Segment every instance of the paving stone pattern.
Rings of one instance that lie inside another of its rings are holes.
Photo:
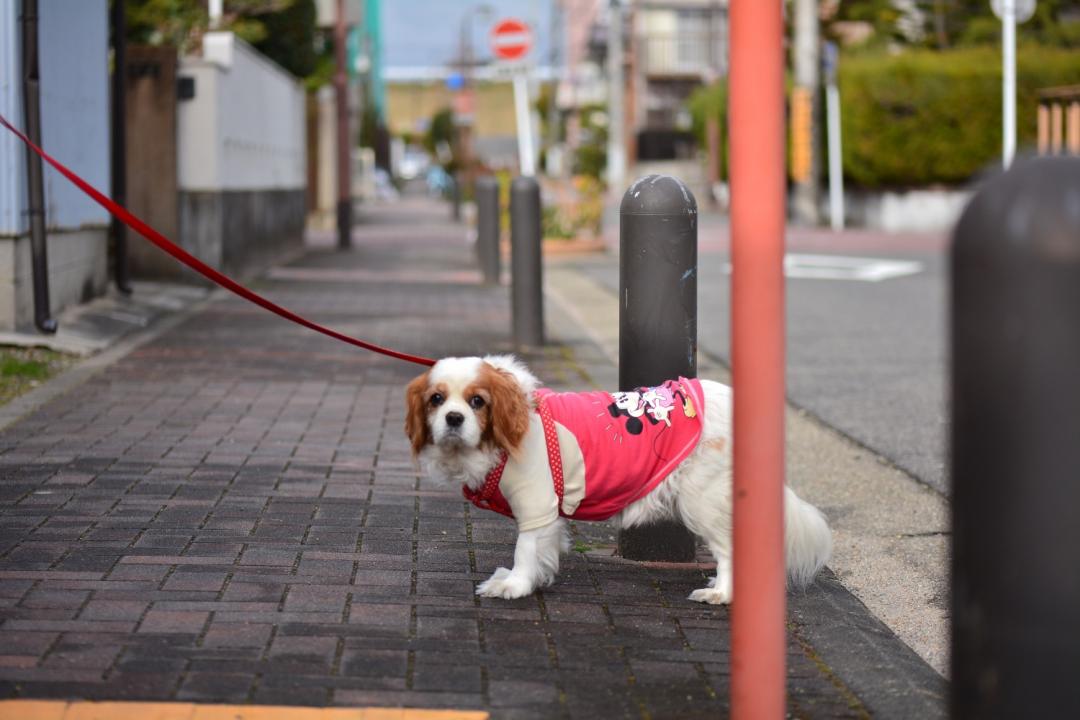
[[[474,586],[512,558],[513,524],[503,517],[470,508],[455,491],[433,487],[419,477],[403,434],[402,385],[420,369],[350,348],[279,320],[237,299],[224,299],[0,433],[0,698],[168,699],[239,703],[483,708],[498,718],[716,717],[726,715],[729,660],[728,610],[690,604],[685,596],[704,582],[701,571],[639,566],[594,553],[571,552],[555,586],[532,597],[510,602],[475,598]],[[259,287],[280,302],[345,331],[412,352],[443,355],[508,349],[507,289],[445,279],[447,270],[473,273],[461,228],[424,215],[420,209],[405,222],[385,217],[362,228],[353,253],[314,252],[296,266],[335,273],[335,281],[262,281]],[[820,667],[794,636],[788,646],[790,710],[795,717],[862,717],[866,714],[843,684]],[[573,354],[596,349],[555,347],[531,356],[542,377],[577,381]],[[394,282],[342,280],[349,271],[397,272]],[[587,541],[611,530],[593,526],[582,537]]]

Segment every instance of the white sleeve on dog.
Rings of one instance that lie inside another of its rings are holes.
[[[508,460],[499,484],[500,490],[510,506],[520,531],[538,529],[555,521],[559,516],[558,499],[555,492],[541,422],[535,414],[530,418],[530,427],[516,456]]]
[[[500,490],[510,505],[521,532],[546,526],[559,517],[559,507],[548,457],[541,420],[535,415],[530,419],[530,427],[517,456],[508,461],[500,482]],[[562,511],[568,516],[573,515],[584,498],[586,489],[584,460],[578,441],[569,429],[555,422],[563,468],[564,488]]]

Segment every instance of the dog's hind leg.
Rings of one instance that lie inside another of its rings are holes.
[[[732,596],[732,573],[730,555],[726,552],[712,551],[717,561],[716,576],[710,579],[707,587],[693,591],[687,598],[693,601],[714,604],[727,604],[731,602]]]
[[[695,591],[688,596],[690,600],[715,604],[728,604],[732,599],[731,524],[731,476],[730,467],[719,452],[704,452],[681,479],[677,504],[679,516],[686,527],[705,542],[717,563],[716,576],[710,580],[707,587]]]

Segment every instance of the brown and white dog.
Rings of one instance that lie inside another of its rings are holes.
[[[475,591],[481,596],[509,598],[523,597],[552,582],[559,568],[559,554],[569,548],[565,516],[571,516],[584,489],[584,464],[572,434],[562,424],[541,423],[534,398],[540,384],[535,376],[512,355],[442,359],[408,386],[405,430],[423,470],[438,483],[461,485],[475,499],[482,488],[492,488],[492,481],[505,493],[519,526],[512,570],[501,567]],[[697,442],[651,491],[629,503],[617,516],[622,528],[664,519],[678,519],[707,545],[717,562],[717,576],[689,596],[691,600],[716,604],[732,601],[731,550],[731,388],[702,379],[698,401],[704,405]],[[823,514],[785,487],[785,529],[787,569],[790,583],[798,588],[807,585],[828,560],[831,550],[831,534]],[[561,468],[549,468],[550,448],[556,438],[561,449]],[[611,402],[612,417],[621,408],[625,393]],[[517,467],[512,489],[502,471]],[[670,422],[666,414],[654,414],[653,423]],[[573,476],[581,478],[581,488],[573,490]],[[691,402],[687,404],[686,417],[695,417]],[[551,485],[557,477],[558,498]],[[565,498],[561,486],[565,468]]]

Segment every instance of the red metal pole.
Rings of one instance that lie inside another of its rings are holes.
[[[778,719],[785,716],[785,566],[783,534],[784,434],[785,387],[783,258],[785,217],[783,49],[783,27],[780,0],[732,0],[730,7],[730,146],[732,262],[732,358],[734,409],[734,504],[731,709],[734,720]]]

